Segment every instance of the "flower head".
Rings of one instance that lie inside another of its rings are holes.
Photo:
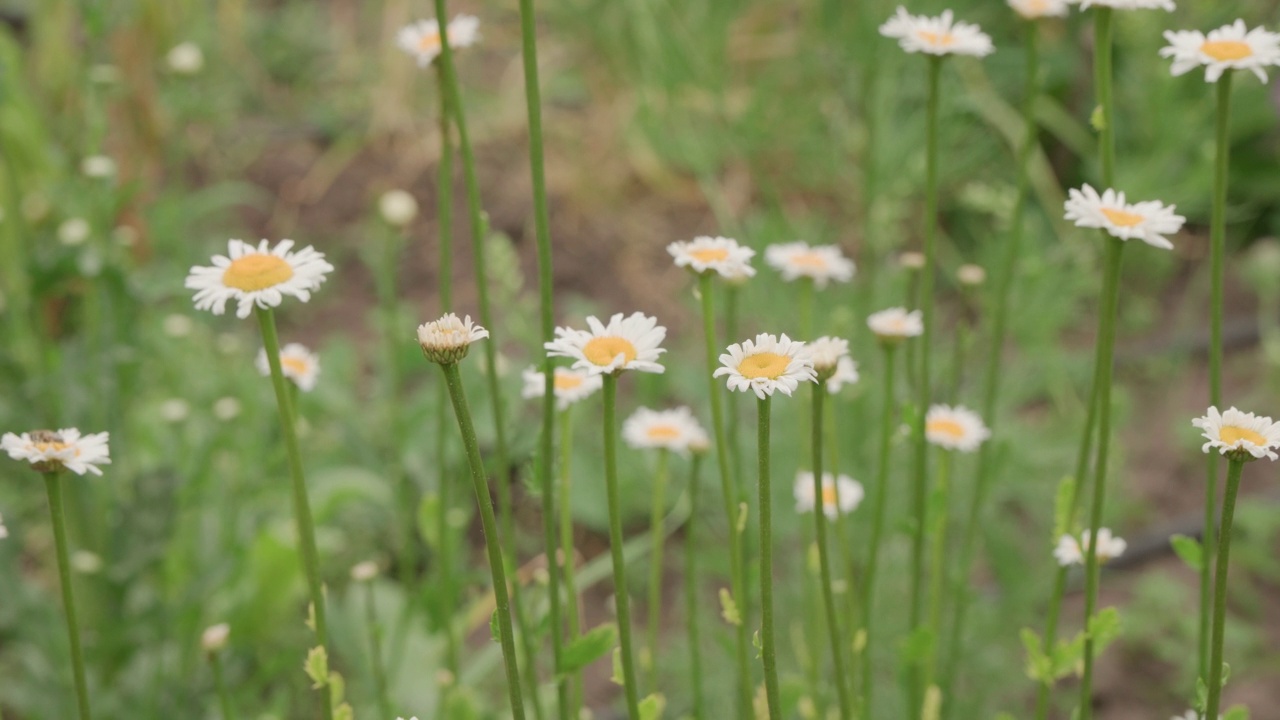
[[[735,240],[724,237],[699,236],[690,241],[677,241],[668,245],[667,249],[678,267],[685,267],[697,274],[715,272],[727,279],[748,278],[755,275],[755,269],[750,265],[755,253],[753,249],[742,246]]]
[[[377,562],[369,560],[358,563],[350,569],[350,575],[353,581],[358,582],[368,582],[374,579],[379,573],[379,568]]]
[[[923,253],[915,251],[907,251],[900,254],[897,259],[899,264],[903,269],[910,270],[919,270],[924,268],[926,264],[926,258]]]
[[[1086,10],[1093,6],[1107,7],[1120,10],[1153,9],[1161,9],[1171,12],[1175,10],[1175,4],[1173,0],[1071,0],[1080,2],[1081,10]]]
[[[836,370],[826,381],[827,390],[832,394],[838,393],[847,384],[856,384],[860,378],[856,362],[848,356],[844,356],[837,361]]]
[[[925,421],[925,436],[929,442],[945,449],[972,452],[991,436],[991,432],[976,413],[961,406],[933,405],[927,410]]]
[[[919,336],[923,333],[922,313],[918,310],[910,311],[900,307],[895,307],[874,313],[868,317],[867,324],[872,331],[884,344],[895,344],[907,338]]]
[[[12,459],[29,461],[38,472],[49,473],[65,469],[82,476],[87,472],[101,477],[102,472],[98,465],[110,464],[107,432],[82,436],[79,430],[74,428],[66,428],[55,431],[38,430],[18,435],[6,432],[0,440],[0,448],[7,452]]]
[[[848,357],[849,347],[848,341],[843,339],[829,336],[825,336],[805,344],[804,353],[811,362],[818,381],[825,382],[835,375],[838,369],[840,361]]]
[[[420,67],[426,67],[441,53],[442,47],[438,20],[433,18],[412,23],[402,28],[397,35],[397,43],[402,50],[416,57]],[[468,15],[457,15],[445,26],[451,48],[464,48],[475,44],[479,39],[479,18]]]
[[[602,387],[603,381],[599,374],[571,368],[557,367],[554,372],[554,393],[558,409],[563,410],[573,404],[589,396]],[[528,399],[544,397],[545,389],[545,377],[543,373],[533,368],[528,368],[523,373],[524,385],[521,396]]]
[[[473,324],[469,315],[462,319],[453,313],[447,313],[439,319],[420,325],[417,331],[418,341],[426,358],[431,361],[443,365],[456,363],[467,356],[471,344],[489,336],[489,332],[484,328]]]
[[[574,358],[573,368],[585,370],[593,374],[609,374],[627,370],[662,373],[665,369],[656,361],[665,350],[659,346],[665,338],[666,328],[657,324],[656,318],[637,312],[625,317],[620,313],[612,316],[606,326],[592,315],[586,319],[589,329],[585,331],[568,328],[555,329],[556,340],[544,344],[550,356]]]
[[[1210,31],[1207,36],[1199,31],[1164,31],[1164,37],[1170,44],[1160,50],[1161,57],[1173,58],[1171,73],[1176,77],[1201,66],[1205,66],[1205,81],[1216,82],[1227,70],[1242,69],[1252,71],[1262,83],[1267,81],[1266,67],[1280,63],[1280,33],[1269,32],[1262,26],[1249,31],[1243,20],[1238,19],[1232,24]]]
[[[85,176],[96,179],[107,179],[115,176],[117,172],[117,167],[115,161],[110,157],[102,155],[92,155],[84,158],[81,163],[81,171]]]
[[[319,357],[307,349],[304,345],[297,343],[289,343],[284,346],[280,353],[280,362],[283,375],[297,385],[299,389],[305,392],[310,392],[316,385],[320,371]],[[256,359],[256,365],[259,372],[264,376],[269,376],[271,372],[268,358],[265,349],[261,349]]]
[[[1211,405],[1206,416],[1192,420],[1192,425],[1203,430],[1203,437],[1207,440],[1202,447],[1203,452],[1208,453],[1215,448],[1222,454],[1238,459],[1260,459],[1264,457],[1274,461],[1278,457],[1275,450],[1280,447],[1280,423],[1273,422],[1271,418],[1240,411],[1233,407],[1221,413]]]
[[[1086,528],[1078,538],[1072,535],[1062,535],[1053,553],[1059,564],[1064,567],[1075,564],[1085,564],[1085,555],[1089,550],[1090,545],[1091,531]],[[1098,533],[1099,541],[1097,555],[1100,563],[1104,563],[1123,554],[1127,546],[1126,540],[1113,536],[1111,531],[1107,528],[1099,528]]]
[[[201,645],[203,650],[207,653],[215,653],[225,648],[228,642],[230,629],[228,623],[220,623],[209,627],[204,630],[201,636]]]
[[[1176,206],[1166,206],[1157,200],[1127,204],[1124,192],[1108,189],[1100,195],[1090,185],[1086,184],[1080,189],[1071,189],[1065,205],[1065,219],[1072,221],[1079,227],[1103,229],[1112,236],[1122,240],[1139,239],[1152,246],[1164,249],[1172,249],[1173,245],[1165,236],[1181,229],[1186,218],[1175,214]]]
[[[379,197],[378,204],[379,212],[384,221],[391,225],[399,227],[407,226],[417,216],[419,208],[416,199],[406,191],[398,189],[393,189],[384,193]]]
[[[234,299],[237,303],[237,317],[246,318],[255,306],[266,309],[278,306],[286,294],[308,302],[311,293],[323,283],[328,273],[334,270],[321,253],[309,246],[297,252],[290,252],[295,242],[283,239],[273,248],[263,239],[257,247],[233,238],[229,243],[228,255],[214,255],[212,267],[193,266],[185,282],[185,287],[197,291],[194,297],[195,307],[200,310],[209,310],[216,315],[224,314],[227,301]]]
[[[983,285],[986,280],[986,271],[982,266],[974,264],[964,264],[957,268],[956,273],[956,279],[962,285],[969,287],[975,287]]]
[[[953,13],[949,10],[944,11],[939,17],[913,16],[899,5],[895,15],[880,27],[880,35],[897,39],[901,48],[909,53],[924,53],[941,56],[954,54],[982,57],[995,51],[989,36],[982,32],[977,25],[954,21]]]
[[[839,247],[834,245],[819,245],[811,246],[803,241],[771,245],[766,250],[765,257],[768,264],[781,272],[783,279],[790,282],[803,277],[812,280],[818,288],[824,288],[830,281],[847,282],[852,279],[856,270],[854,262],[844,256]]]
[[[199,46],[191,42],[185,42],[171,48],[166,57],[166,63],[172,72],[182,75],[192,75],[200,72],[204,64],[203,52]]]
[[[1009,6],[1025,19],[1032,20],[1052,16],[1067,16],[1069,8],[1070,0],[1008,0]]]
[[[692,443],[706,439],[706,434],[688,407],[680,407],[669,410],[657,411],[646,408],[638,408],[624,423],[622,429],[622,438],[632,447],[638,449],[665,449],[684,454],[688,452]]]
[[[722,366],[714,371],[713,377],[728,376],[727,383],[729,389],[739,391],[754,391],[758,398],[764,399],[777,391],[790,396],[801,381],[816,382],[817,378],[811,359],[804,353],[804,342],[793,341],[786,335],[758,334],[755,339],[728,346],[727,352],[719,357]]]
[[[831,473],[823,473],[821,499],[824,515],[833,519],[842,514],[846,514],[855,510],[864,498],[865,492],[861,484],[846,475],[835,476]],[[797,472],[793,491],[798,513],[812,512],[817,504],[814,492],[814,473],[806,471]]]

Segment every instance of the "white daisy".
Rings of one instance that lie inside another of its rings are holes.
[[[192,75],[200,72],[204,65],[204,58],[202,50],[198,45],[190,42],[184,42],[170,49],[166,56],[166,63],[172,72],[182,75]]]
[[[679,241],[669,244],[667,249],[674,259],[677,267],[686,267],[698,274],[714,271],[725,278],[737,280],[754,276],[755,270],[751,265],[751,260],[755,254],[755,250],[740,245],[736,240],[724,237],[699,236],[690,241]]]
[[[995,51],[989,36],[982,32],[977,25],[954,21],[953,11],[945,10],[940,17],[914,16],[899,5],[895,15],[882,25],[879,30],[881,35],[897,39],[901,48],[906,52],[939,55],[968,55],[982,57]]]
[[[454,364],[467,356],[471,344],[489,336],[489,332],[483,327],[473,324],[469,315],[462,319],[453,313],[447,313],[439,319],[419,326],[417,332],[418,341],[426,358],[431,361],[441,364]]]
[[[922,313],[918,310],[910,311],[900,307],[895,307],[874,313],[868,317],[867,324],[874,334],[883,342],[898,342],[904,339],[921,335],[923,331]]]
[[[1210,31],[1207,37],[1199,31],[1164,31],[1164,37],[1170,44],[1160,50],[1161,57],[1172,58],[1174,62],[1171,68],[1172,75],[1179,76],[1201,66],[1205,66],[1205,81],[1216,82],[1226,70],[1240,69],[1251,70],[1262,83],[1267,81],[1266,67],[1280,64],[1280,33],[1269,32],[1262,26],[1249,31],[1243,20],[1238,19],[1232,24]]]
[[[1070,3],[1066,0],[1008,0],[1009,6],[1025,19],[1029,20],[1052,16],[1067,16]]]
[[[1071,189],[1065,205],[1065,219],[1072,221],[1079,227],[1104,229],[1111,236],[1124,240],[1137,238],[1150,245],[1164,249],[1172,249],[1173,245],[1165,236],[1179,231],[1185,221],[1184,217],[1175,214],[1176,206],[1166,206],[1157,200],[1128,204],[1124,193],[1111,189],[1105,190],[1101,196],[1090,185],[1086,184],[1080,189]]]
[[[585,370],[593,374],[606,374],[629,370],[662,373],[665,369],[656,361],[665,350],[659,346],[665,338],[666,328],[657,324],[656,318],[637,312],[625,317],[620,313],[613,315],[606,326],[593,316],[586,318],[589,329],[585,331],[568,328],[555,329],[556,340],[544,344],[550,356],[574,358],[573,368]]]
[[[417,58],[420,67],[426,67],[440,54],[442,47],[438,21],[433,18],[412,23],[402,28],[397,35],[397,43],[401,49]],[[475,44],[479,39],[479,18],[468,15],[458,15],[448,22],[446,30],[451,48],[464,48]]]
[[[324,282],[326,274],[334,270],[321,253],[309,246],[297,252],[290,252],[295,243],[291,240],[282,240],[273,248],[263,239],[257,247],[234,238],[228,243],[228,255],[214,255],[212,267],[193,266],[185,282],[185,287],[197,291],[194,297],[197,310],[209,310],[216,315],[224,314],[227,301],[234,299],[237,303],[237,317],[247,318],[255,305],[265,310],[278,306],[286,294],[308,302],[311,293]]]
[[[201,645],[203,650],[207,653],[215,653],[225,648],[228,642],[230,629],[228,623],[220,623],[209,627],[204,630],[201,636]]]
[[[691,443],[704,439],[706,435],[688,407],[679,407],[674,409],[657,411],[646,408],[640,408],[624,421],[622,428],[622,438],[632,447],[638,449],[665,449],[684,454],[689,451]]]
[[[1267,458],[1274,461],[1278,457],[1275,450],[1280,447],[1280,423],[1273,422],[1271,418],[1243,412],[1233,407],[1222,413],[1215,407],[1210,407],[1206,416],[1192,420],[1192,425],[1203,430],[1203,436],[1207,441],[1202,447],[1203,452],[1208,453],[1215,448],[1223,455],[1230,455],[1236,458],[1253,459]]]
[[[1176,9],[1173,0],[1071,0],[1074,2],[1079,1],[1081,10],[1086,10],[1092,6],[1108,7],[1121,10],[1152,9],[1161,9],[1171,12]]]
[[[316,385],[320,371],[319,357],[307,349],[304,345],[297,343],[289,343],[284,346],[280,352],[281,369],[284,376],[295,383],[303,392],[310,392]],[[257,368],[263,376],[269,376],[271,371],[266,351],[262,348],[257,357],[256,362]]]
[[[786,335],[758,334],[755,339],[733,344],[719,358],[722,366],[714,371],[713,377],[728,376],[727,383],[729,389],[739,391],[754,391],[758,398],[763,399],[778,391],[790,396],[801,381],[816,382],[817,378],[811,361],[804,352],[804,342],[793,341]]]
[[[784,280],[791,281],[801,278],[811,279],[818,288],[824,288],[829,281],[848,282],[854,275],[856,268],[854,262],[844,256],[839,247],[832,245],[819,245],[811,246],[803,241],[771,245],[766,250],[765,257],[768,264],[781,272]]]
[[[857,367],[857,363],[848,356],[844,356],[837,361],[836,370],[826,381],[826,387],[831,394],[837,394],[847,384],[851,385],[858,383],[860,376]]]
[[[394,226],[401,227],[409,225],[418,214],[419,208],[417,201],[410,193],[399,189],[393,189],[382,194],[379,198],[378,205],[380,214],[387,223]]]
[[[598,374],[576,369],[557,367],[554,372],[554,392],[558,409],[563,410],[573,404],[589,396],[601,388],[603,383],[602,377]],[[529,399],[544,397],[545,389],[544,373],[533,368],[528,368],[523,373],[524,386],[522,392],[522,397]]]
[[[961,406],[939,405],[930,406],[925,419],[925,434],[928,441],[945,449],[972,452],[991,436],[991,432],[985,425],[978,414]]]
[[[1085,563],[1085,555],[1089,550],[1090,545],[1091,531],[1086,528],[1078,538],[1072,535],[1062,535],[1053,553],[1060,566],[1066,566]],[[1099,528],[1098,532],[1099,542],[1097,554],[1100,563],[1104,563],[1123,554],[1127,546],[1126,540],[1113,536],[1111,531],[1107,528]]]
[[[108,441],[108,433],[104,432],[82,436],[79,430],[74,428],[66,428],[55,431],[39,430],[21,434],[5,433],[0,440],[0,448],[7,452],[12,459],[29,461],[37,471],[45,473],[67,469],[79,476],[88,472],[99,476],[103,475],[99,465],[110,464]]]
[[[864,498],[865,492],[862,485],[846,475],[835,476],[831,473],[823,473],[821,498],[824,514],[833,519],[842,514],[846,514],[855,510]],[[802,471],[797,473],[793,491],[798,513],[812,512],[816,504],[816,498],[814,492],[814,473],[807,471]]]
[[[849,347],[848,341],[843,339],[829,336],[824,336],[805,344],[804,354],[812,363],[818,381],[825,382],[835,374],[841,360],[848,357]]]

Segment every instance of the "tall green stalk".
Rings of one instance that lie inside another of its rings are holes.
[[[498,530],[479,446],[457,363],[440,364],[445,378],[467,456],[473,486],[479,508],[496,604],[496,611],[511,709],[514,720],[524,720],[525,716],[516,653],[506,575]]]
[[[304,570],[310,594],[318,646],[327,648],[327,616],[323,586],[320,575],[318,550],[316,546],[314,524],[311,512],[295,425],[295,418],[288,383],[283,374],[280,359],[280,346],[273,311],[255,306],[276,397],[283,437],[289,462],[295,518]],[[333,709],[326,690],[322,704],[325,720],[332,720]]]
[[[832,576],[826,536],[827,526],[823,486],[823,402],[828,392],[825,381],[813,385],[812,408],[812,458],[815,500],[813,511],[821,579],[821,588],[825,609],[832,654],[841,720],[850,720],[853,716],[853,707],[847,686],[848,680],[845,674],[844,650],[845,636],[841,633],[838,615],[832,591]]]
[[[560,555],[566,602],[565,610],[568,636],[571,640],[577,638],[581,631],[579,601],[576,580],[572,508],[570,503],[572,480],[571,462],[572,458],[572,407],[560,411],[560,461],[558,466],[560,507]],[[583,681],[581,668],[572,674],[570,681],[568,716],[578,719],[583,701]]]
[[[776,650],[774,625],[772,554],[772,499],[770,469],[771,395],[758,400],[758,424],[757,441],[758,463],[758,497],[760,521],[760,577],[762,622],[760,640],[769,717],[778,720],[783,719],[776,663]]]
[[[712,277],[706,273],[699,277],[699,291],[702,307],[704,337],[706,351],[707,377],[717,460],[719,470],[728,531],[732,595],[740,610],[741,618],[735,627],[737,638],[736,657],[737,665],[738,715],[750,714],[752,706],[752,686],[745,609],[745,576],[742,554],[742,542],[738,522],[738,496],[728,455],[728,440],[726,436],[724,410],[718,384],[712,377],[718,363]]]
[[[228,690],[225,682],[220,654],[215,652],[209,654],[209,660],[219,701],[220,712],[223,720],[235,720],[236,717]]]
[[[375,688],[379,711],[382,717],[391,718],[393,713],[387,686],[387,680],[382,648],[382,627],[377,617],[372,581],[367,581],[362,583],[364,587],[365,618],[369,633],[371,667]]]
[[[691,687],[693,698],[693,720],[706,720],[706,714],[704,701],[701,662],[701,645],[699,627],[700,604],[698,600],[700,581],[696,562],[698,550],[696,531],[698,526],[699,511],[698,502],[702,453],[695,450],[691,462],[688,488],[690,508],[688,521],[685,526],[685,569],[684,585],[686,605],[686,617],[689,653]]]
[[[81,720],[90,720],[91,714],[86,676],[71,577],[61,478],[59,472],[45,472],[44,477],[55,540],[55,546],[65,618],[67,625],[78,711]]]
[[[614,581],[621,660],[623,671],[624,692],[630,720],[639,720],[638,693],[633,657],[628,587],[627,583],[617,473],[617,441],[616,412],[617,374],[611,373],[603,376],[604,417],[603,422],[606,485],[610,530],[610,546]]]
[[[1223,680],[1223,654],[1227,584],[1231,538],[1235,506],[1245,458],[1238,456],[1229,456],[1230,460],[1222,510],[1221,533],[1217,556],[1213,611],[1212,635],[1209,664],[1208,697],[1204,717],[1218,718]]]
[[[862,628],[866,635],[861,671],[862,717],[874,718],[873,695],[874,686],[872,674],[875,665],[873,653],[873,641],[875,624],[870,621],[874,614],[875,588],[880,550],[887,508],[889,456],[893,431],[895,351],[895,344],[887,342],[882,344],[884,361],[883,395],[881,412],[879,449],[874,490],[873,515],[865,567],[862,607]]]
[[[1216,135],[1210,234],[1211,286],[1211,302],[1209,364],[1210,406],[1221,406],[1221,383],[1223,348],[1223,315],[1225,248],[1225,226],[1230,150],[1230,102],[1233,72],[1227,71],[1217,82]],[[1218,474],[1218,459],[1210,455],[1207,460],[1207,469],[1201,563],[1198,653],[1198,677],[1206,677],[1211,612],[1212,608],[1210,594],[1215,538],[1215,515]]]
[[[664,520],[665,510],[665,490],[667,482],[669,451],[665,449],[658,449],[658,462],[652,494],[650,573],[648,588],[648,611],[647,642],[645,659],[647,675],[646,686],[650,692],[657,692],[657,648],[662,606],[662,561],[665,538]]]
[[[950,452],[944,451],[939,461],[930,505],[927,530],[933,541],[930,556],[928,618],[931,640],[924,681],[926,689],[937,681],[937,669],[942,631],[942,615],[946,582],[948,537],[951,465],[953,460]]]

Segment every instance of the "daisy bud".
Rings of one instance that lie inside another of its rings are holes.
[[[204,63],[203,52],[199,46],[190,42],[184,42],[172,48],[166,55],[166,63],[170,71],[179,75],[193,75],[198,73],[202,70]]]
[[[207,653],[212,654],[220,651],[225,648],[228,643],[229,635],[229,625],[226,623],[220,623],[209,627],[204,630],[201,636],[201,645],[203,650]]]
[[[980,266],[973,264],[963,264],[957,270],[956,275],[958,282],[965,286],[972,287],[976,287],[984,284],[986,277],[986,271]]]
[[[818,339],[805,345],[804,352],[812,363],[817,381],[821,383],[825,382],[834,376],[839,368],[840,360],[848,356],[848,341],[838,338],[827,336]]]
[[[384,221],[393,226],[404,227],[410,224],[418,214],[419,207],[415,198],[405,190],[396,189],[385,192],[381,195],[378,202],[379,211]]]
[[[455,364],[467,356],[471,344],[481,339],[489,337],[488,331],[482,327],[473,324],[469,315],[461,320],[453,313],[448,313],[439,319],[419,326],[418,331],[418,340],[424,355],[429,361],[444,365]]]
[[[923,269],[926,263],[926,259],[923,253],[911,251],[901,253],[898,257],[899,265],[903,268],[909,270],[918,270]]]

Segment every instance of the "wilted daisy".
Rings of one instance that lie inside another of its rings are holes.
[[[1085,564],[1085,555],[1089,550],[1090,545],[1091,531],[1085,529],[1078,538],[1072,535],[1062,535],[1053,553],[1059,564],[1064,567],[1075,564]],[[1128,544],[1123,539],[1114,536],[1108,528],[1099,528],[1098,533],[1099,542],[1097,556],[1100,563],[1104,563],[1123,554]]]
[[[1175,4],[1173,0],[1079,0],[1081,10],[1086,10],[1093,6],[1106,7],[1121,10],[1154,9],[1161,9],[1171,12],[1175,10]]]
[[[906,52],[939,55],[968,55],[982,57],[995,51],[989,36],[982,32],[977,25],[961,22],[953,22],[954,16],[950,10],[945,10],[940,17],[914,16],[899,5],[895,15],[880,27],[880,34],[898,40],[901,48]]]
[[[1008,5],[1024,18],[1029,20],[1052,16],[1064,16],[1068,14],[1069,4],[1068,0],[1008,0]]]
[[[291,240],[281,240],[273,249],[265,239],[256,247],[237,239],[228,242],[228,255],[215,255],[212,259],[213,267],[193,266],[185,282],[185,288],[197,290],[194,299],[196,308],[220,315],[224,313],[227,302],[234,299],[237,303],[237,317],[247,318],[255,305],[265,310],[278,306],[286,294],[308,302],[311,293],[323,283],[327,274],[334,270],[321,253],[309,246],[297,252],[290,252],[295,243]]]
[[[847,384],[851,385],[857,383],[860,377],[857,367],[857,363],[848,356],[844,356],[837,361],[836,370],[826,381],[826,386],[829,392],[833,394],[838,393]]]
[[[558,409],[563,410],[569,406],[591,395],[602,387],[603,381],[601,375],[577,369],[557,367],[554,372],[554,392]],[[524,386],[522,392],[522,397],[529,399],[544,397],[545,389],[545,375],[534,368],[528,368],[523,373]]]
[[[1201,66],[1205,66],[1205,81],[1216,82],[1225,71],[1236,69],[1251,70],[1262,83],[1267,81],[1266,67],[1280,63],[1280,33],[1270,32],[1261,27],[1249,31],[1242,19],[1233,23],[1209,32],[1207,37],[1199,31],[1164,31],[1164,37],[1170,44],[1160,50],[1161,57],[1172,58],[1174,62],[1171,68],[1172,75],[1179,76]]]
[[[412,23],[402,28],[398,34],[397,43],[401,49],[417,58],[420,67],[426,67],[440,54],[442,47],[438,21],[433,18]],[[450,20],[446,28],[451,48],[463,48],[471,46],[479,40],[479,18],[468,15],[459,15]]]
[[[408,192],[398,189],[393,189],[382,194],[379,198],[378,204],[380,215],[388,224],[399,227],[407,226],[417,215],[419,208],[416,199]]]
[[[1202,452],[1209,453],[1216,448],[1220,454],[1240,459],[1259,459],[1265,457],[1273,461],[1278,458],[1275,449],[1280,448],[1280,423],[1273,422],[1271,418],[1243,412],[1233,407],[1222,413],[1215,407],[1210,407],[1206,416],[1192,420],[1193,426],[1201,429],[1207,441],[1202,447]]]
[[[916,337],[923,333],[922,313],[918,310],[910,311],[900,307],[895,307],[874,313],[868,317],[868,326],[881,341],[890,342],[897,342],[910,337]]]
[[[821,500],[825,516],[832,518],[854,511],[864,498],[865,492],[862,485],[848,476],[842,474],[834,477],[832,473],[823,473]],[[814,489],[814,473],[807,471],[802,471],[797,473],[793,491],[798,513],[812,512],[816,504]]]
[[[304,345],[297,343],[289,343],[284,346],[280,353],[280,362],[283,375],[294,382],[302,391],[307,392],[313,390],[316,385],[320,371],[319,357],[307,349]],[[267,353],[263,348],[257,356],[256,363],[257,368],[263,376],[269,376],[271,372]]]
[[[98,466],[110,463],[107,431],[83,436],[76,428],[66,428],[55,431],[38,430],[18,435],[6,432],[0,440],[0,448],[7,452],[12,459],[29,461],[38,472],[48,473],[66,469],[78,475],[89,473],[100,476],[102,472]]]
[[[191,75],[200,72],[204,64],[204,57],[201,48],[194,43],[184,42],[172,48],[166,55],[166,63],[172,72],[183,75]]]
[[[730,390],[741,391],[753,391],[761,400],[778,391],[790,396],[802,381],[816,382],[817,377],[811,360],[804,352],[804,343],[792,340],[786,335],[758,334],[755,339],[733,344],[719,358],[722,366],[714,371],[713,377],[727,376],[727,385]]]
[[[735,240],[724,237],[700,236],[691,241],[679,241],[669,244],[667,248],[678,267],[685,267],[698,274],[714,271],[725,278],[735,280],[748,278],[755,275],[755,269],[750,265],[755,253],[753,249],[742,246]]]
[[[201,647],[207,653],[215,653],[225,648],[228,642],[230,629],[228,623],[219,623],[207,628],[202,632],[201,639]]]
[[[945,449],[972,452],[992,435],[977,413],[961,406],[938,405],[930,406],[925,419],[925,434],[927,441]]]
[[[1185,218],[1174,213],[1176,206],[1166,206],[1157,200],[1128,204],[1124,193],[1111,189],[1105,190],[1101,196],[1090,185],[1086,184],[1080,189],[1071,189],[1065,205],[1065,219],[1072,221],[1079,227],[1104,229],[1111,236],[1124,240],[1137,238],[1150,245],[1164,249],[1172,249],[1174,245],[1164,236],[1181,230]]]
[[[848,359],[848,341],[843,339],[829,336],[825,336],[807,343],[804,348],[804,353],[811,363],[818,381],[824,382],[831,378],[837,372],[841,359]]]
[[[844,256],[839,247],[832,245],[819,245],[811,246],[803,241],[771,245],[766,250],[765,257],[768,264],[781,272],[783,279],[789,281],[805,278],[812,280],[818,288],[824,288],[830,281],[847,282],[853,278],[856,268],[854,262]]]
[[[625,317],[620,313],[613,315],[606,326],[592,315],[586,319],[589,329],[585,331],[568,328],[555,328],[555,340],[544,344],[549,356],[574,358],[573,368],[585,370],[593,374],[611,374],[626,370],[662,373],[665,369],[656,361],[665,350],[659,346],[665,338],[666,328],[657,324],[656,318],[637,312]]]
[[[622,438],[632,447],[638,449],[665,449],[684,454],[689,451],[691,443],[705,438],[705,433],[688,407],[679,407],[674,409],[657,411],[646,408],[640,408],[624,421],[622,428]]]
[[[447,313],[439,319],[419,326],[417,333],[418,341],[426,358],[441,365],[456,363],[467,356],[471,343],[490,336],[485,328],[473,324],[469,315],[460,320],[455,313]]]

